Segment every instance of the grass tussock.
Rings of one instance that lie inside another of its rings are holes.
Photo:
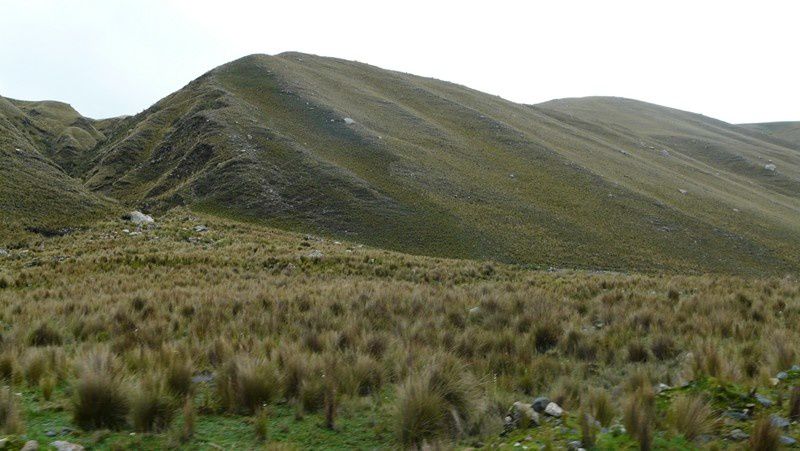
[[[758,420],[755,425],[749,441],[749,449],[753,451],[774,451],[780,449],[780,431],[775,427],[773,425],[769,417],[765,416]]]
[[[127,388],[123,380],[118,374],[117,366],[112,356],[106,352],[100,352],[89,355],[86,362],[80,370],[80,374],[74,384],[74,394],[72,403],[73,419],[78,426],[86,430],[99,429],[118,429],[126,426],[129,404]]]
[[[685,436],[688,440],[694,440],[700,436],[714,431],[717,425],[717,420],[714,415],[712,408],[708,402],[701,398],[696,396],[680,396],[672,402],[668,415],[668,421],[674,429]]]

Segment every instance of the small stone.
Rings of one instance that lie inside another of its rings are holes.
[[[54,437],[58,434],[53,430],[47,430],[45,433],[46,436],[49,437]]]
[[[481,310],[479,306],[477,306],[469,309],[468,312],[470,316],[475,316],[479,315]]]
[[[769,163],[770,164],[766,164],[764,167],[766,170],[774,172],[776,169],[777,168],[775,164]]]
[[[800,371],[800,365],[796,364],[795,365],[791,365],[793,366],[789,369],[792,371]]]
[[[779,438],[781,444],[782,444],[786,446],[792,446],[796,444],[797,440],[792,437],[784,435]]]
[[[5,257],[9,256],[9,254],[8,250],[4,249],[5,248],[0,248],[0,257]]]
[[[659,394],[667,390],[671,389],[672,388],[668,385],[663,383],[660,383],[655,386],[655,390],[656,394]]]
[[[569,450],[576,451],[583,449],[582,446],[582,442],[577,440],[572,441],[568,442],[567,447]]]
[[[776,377],[778,380],[782,381],[788,378],[788,373],[783,371],[777,374]]]
[[[679,189],[677,190],[681,193],[680,194],[686,195],[688,192],[687,190],[683,189]]]
[[[561,417],[563,414],[563,409],[557,404],[553,402],[551,402],[546,406],[545,411],[545,413],[553,417]]]
[[[345,124],[350,125],[354,124],[355,122],[352,118],[346,117],[344,119]]]
[[[316,260],[321,259],[324,255],[321,251],[315,249],[308,254],[307,257]]]
[[[729,410],[725,412],[724,411],[723,415],[738,421],[745,421],[749,419],[749,415],[747,411],[741,410]]]
[[[538,397],[533,401],[532,406],[533,410],[538,413],[543,413],[550,402],[550,400],[546,397]]]
[[[740,429],[733,429],[727,436],[728,439],[735,441],[741,441],[749,439],[750,435]]]
[[[213,373],[207,372],[202,372],[192,376],[191,381],[194,383],[208,383],[214,381],[215,377]]]
[[[34,440],[28,440],[21,449],[20,451],[36,451],[39,449],[39,445],[38,441]]]
[[[774,414],[770,416],[770,417],[772,425],[780,429],[787,429],[790,425],[790,421],[787,419]]]
[[[780,382],[780,380],[776,378],[770,378],[770,381],[771,385],[775,386],[779,384]]]
[[[57,451],[84,451],[84,447],[81,445],[72,443],[65,441],[53,441],[50,445],[54,447]]]
[[[773,405],[773,401],[766,397],[760,394],[755,394],[755,398],[762,406],[766,407],[770,407]]]
[[[208,228],[204,225],[198,225],[194,227],[194,231],[198,233],[204,232],[208,230]]]

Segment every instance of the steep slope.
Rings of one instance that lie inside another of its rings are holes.
[[[81,159],[105,137],[92,126],[91,120],[84,118],[68,105],[56,102],[24,102],[0,97],[0,195],[0,238],[16,235],[24,228],[43,231],[52,230],[81,222],[109,209],[112,205],[111,201],[90,191],[78,180],[71,177],[56,161],[70,169],[78,168]]]
[[[743,124],[740,126],[766,134],[796,146],[800,146],[800,122],[775,122],[771,123]]]
[[[135,117],[122,119],[106,141],[93,151],[86,186],[132,204],[145,204],[155,208],[182,205],[298,230],[319,232],[412,252],[562,266],[745,272],[771,272],[798,269],[800,233],[800,164],[797,150],[763,134],[675,110],[619,99],[589,99],[553,102],[531,108],[453,84],[385,70],[364,64],[289,52],[278,56],[252,55],[214,69]],[[777,171],[763,168],[772,159]]]

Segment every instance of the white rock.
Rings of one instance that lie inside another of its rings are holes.
[[[50,444],[52,446],[58,451],[83,451],[85,448],[81,445],[59,440],[60,441],[55,441]]]
[[[309,257],[307,258],[316,259],[320,259],[325,255],[320,251],[315,249],[307,255]]]
[[[669,157],[670,155],[669,151],[665,149],[661,150],[661,155],[665,157]]]
[[[354,124],[355,122],[352,118],[346,117],[344,119],[345,124],[350,125]]]
[[[468,312],[470,316],[474,316],[480,314],[480,308],[481,307],[477,306],[469,309]]]
[[[9,251],[3,248],[0,248],[0,257],[5,257],[9,256]]]
[[[776,169],[777,168],[775,164],[769,163],[764,166],[765,169],[769,171],[773,171],[773,173]]]
[[[688,191],[684,189],[680,189],[678,190],[681,194],[685,195],[689,192]]]
[[[154,219],[150,216],[138,211],[134,211],[130,213],[130,220],[135,224],[140,226],[145,225],[149,225],[154,223]]]
[[[563,409],[557,404],[553,402],[550,402],[546,407],[544,412],[548,415],[555,417],[561,417],[563,414]]]

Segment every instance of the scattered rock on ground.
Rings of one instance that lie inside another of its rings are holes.
[[[796,444],[797,440],[792,437],[784,435],[779,438],[781,444],[782,444],[786,446],[792,446]]]
[[[134,211],[129,214],[130,220],[133,223],[140,226],[145,226],[150,225],[154,223],[154,219],[150,216],[143,213],[139,211]]]
[[[194,383],[206,383],[211,382],[213,381],[215,377],[213,373],[207,372],[202,372],[192,376],[191,381]]]
[[[749,439],[750,435],[740,429],[735,429],[731,431],[730,431],[727,436],[730,440],[739,441],[743,441]]]
[[[669,151],[665,149],[661,150],[661,155],[665,157],[669,157],[670,155]]]
[[[678,189],[678,190],[681,194],[685,195],[689,192],[687,190],[683,189]]]
[[[351,118],[347,117],[345,117],[344,120],[345,124],[350,125],[356,122]]]
[[[477,306],[469,309],[468,312],[470,316],[476,316],[480,314],[480,308],[481,307]]]
[[[776,165],[771,163],[764,165],[764,168],[769,171],[773,171],[773,173],[776,169]]]
[[[658,394],[670,389],[672,388],[668,385],[663,383],[660,383],[655,386],[655,393]]]
[[[37,451],[39,448],[39,443],[35,440],[28,440],[21,449],[20,451]]]
[[[9,254],[8,250],[4,249],[5,248],[0,248],[0,257],[5,257],[9,256]]]
[[[779,372],[776,376],[777,379],[781,381],[787,379],[788,377],[788,373],[783,371],[781,372]]]
[[[563,414],[563,409],[557,404],[553,402],[551,402],[546,406],[545,410],[545,414],[549,415],[553,417],[561,417]]]
[[[790,421],[787,419],[774,414],[770,416],[772,425],[780,429],[787,429],[790,425]]]
[[[546,397],[538,397],[533,401],[532,405],[532,409],[533,408],[535,412],[542,413],[544,412],[547,406],[550,402],[550,400]]]
[[[533,409],[530,404],[517,401],[509,409],[508,414],[506,417],[506,429],[513,429],[521,427],[526,428],[534,425],[538,426],[540,423],[539,415]]]
[[[762,406],[766,407],[770,407],[773,405],[773,401],[766,397],[760,394],[755,394],[755,398]]]
[[[207,231],[209,229],[204,225],[198,225],[194,227],[194,231],[199,233]]]
[[[72,443],[65,441],[55,441],[50,444],[58,451],[83,451],[84,447],[81,445]]]
[[[723,415],[732,419],[740,421],[745,421],[749,419],[749,413],[745,410],[729,410],[725,412],[724,411]]]
[[[314,249],[316,250],[311,251],[307,256],[312,259],[321,259],[324,255],[321,251]]]

